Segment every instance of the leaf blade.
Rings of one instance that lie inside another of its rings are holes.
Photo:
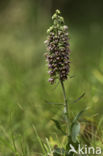
[[[72,130],[72,140],[75,144],[76,143],[78,135],[79,135],[80,131],[80,123],[79,122],[75,122],[73,125]]]

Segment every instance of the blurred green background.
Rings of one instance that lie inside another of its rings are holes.
[[[46,103],[45,100],[52,102],[59,102],[63,101],[62,92],[58,83],[52,86],[48,83],[48,77],[47,68],[44,56],[43,56],[46,51],[44,41],[46,38],[46,31],[52,23],[51,18],[56,9],[60,9],[66,23],[69,27],[71,55],[71,68],[70,75],[75,77],[71,79],[69,78],[65,83],[68,99],[70,104],[84,92],[86,93],[85,97],[77,103],[70,105],[71,111],[76,113],[87,106],[90,106],[90,110],[85,114],[89,117],[97,113],[99,114],[93,119],[99,120],[103,113],[103,1],[101,0],[63,0],[0,0],[0,152],[1,156],[13,156],[12,152],[8,144],[12,143],[11,138],[13,133],[18,150],[21,146],[20,142],[25,142],[25,144],[29,149],[30,154],[41,151],[40,146],[35,135],[32,125],[35,125],[39,135],[44,141],[46,136],[47,137],[55,135],[56,129],[50,118],[58,118],[62,112],[62,108],[52,105]]]

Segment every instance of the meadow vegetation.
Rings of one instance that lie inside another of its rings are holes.
[[[48,7],[43,7],[42,1],[35,2],[10,0],[12,1],[5,2],[1,1],[0,18],[0,156],[38,156],[42,152],[36,132],[37,132],[42,141],[46,144],[48,139],[52,145],[59,144],[65,138],[59,137],[62,134],[57,130],[54,124],[51,120],[52,118],[59,119],[61,116],[61,107],[55,106],[46,102],[48,101],[57,102],[59,103],[63,100],[61,88],[58,82],[52,86],[48,83],[48,78],[47,67],[45,64],[45,60],[44,56],[45,50],[44,41],[46,37],[46,30],[51,23],[50,18],[54,10],[50,11],[51,4],[45,1]],[[103,22],[98,14],[94,20],[92,15],[83,22],[81,18],[79,20],[79,24],[73,21],[71,16],[65,13],[64,9],[61,9],[63,16],[64,16],[69,27],[71,51],[71,59],[70,78],[65,82],[67,97],[70,104],[71,114],[72,119],[77,113],[79,111],[89,107],[90,109],[83,114],[83,119],[89,122],[82,125],[81,137],[86,140],[101,147],[103,150],[103,125],[103,109],[102,111],[103,103],[103,48]],[[84,93],[86,94],[80,101],[73,102]],[[94,129],[91,129],[91,125],[93,125]]]

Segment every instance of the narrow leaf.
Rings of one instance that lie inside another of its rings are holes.
[[[78,122],[78,120],[83,113],[90,108],[88,107],[86,108],[85,109],[80,111],[76,116],[74,119],[73,123],[75,123],[77,120]]]
[[[73,105],[75,103],[82,99],[85,95],[85,93],[82,94],[82,95],[72,102]]]
[[[35,126],[33,124],[32,126],[34,131],[36,135],[38,141],[41,147],[44,154],[46,154],[46,152],[44,146],[40,137],[39,136]]]
[[[63,105],[63,103],[57,103],[49,102],[46,100],[44,101],[48,104],[55,105]]]
[[[62,129],[60,124],[59,121],[55,120],[56,119],[51,119],[55,124],[58,130],[59,129],[65,136],[66,134]]]
[[[74,119],[73,123],[75,123],[80,117],[84,112],[86,110],[83,110],[79,112]]]

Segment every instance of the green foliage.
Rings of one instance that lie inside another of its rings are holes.
[[[72,124],[73,124],[79,120],[81,116],[85,111],[89,109],[89,107],[79,112],[75,117]]]
[[[66,134],[62,128],[60,123],[58,123],[60,122],[54,119],[51,120],[55,123],[55,124],[58,130],[59,129],[62,133],[63,135],[67,135]]]
[[[74,1],[60,1],[56,4],[49,4],[50,1],[37,1],[36,3],[33,1],[8,1],[0,1],[0,72],[0,156],[15,156],[16,153],[14,149],[11,131],[12,131],[19,156],[42,156],[42,151],[36,135],[35,136],[32,124],[37,128],[39,137],[41,137],[44,143],[45,137],[52,136],[58,142],[54,133],[52,132],[58,132],[54,129],[55,125],[50,121],[51,118],[58,119],[61,115],[61,107],[43,102],[47,96],[49,101],[61,103],[62,97],[60,90],[60,86],[56,84],[54,87],[49,86],[47,81],[48,75],[46,72],[45,63],[43,59],[43,53],[45,52],[45,48],[43,44],[45,37],[45,31],[50,24],[49,19],[51,14],[50,10],[58,5],[58,7],[62,8],[62,12],[70,26],[71,41],[71,61],[72,63],[70,76],[74,74],[74,79],[69,79],[65,84],[71,110],[72,110],[76,113],[88,106],[91,107],[90,111],[86,112],[86,116],[91,120],[90,114],[94,114],[98,112],[98,116],[94,117],[93,120],[98,127],[98,131],[95,143],[99,146],[103,147],[101,138],[103,138],[102,128],[103,124],[102,124],[98,125],[99,121],[103,123],[102,118],[103,110],[101,109],[103,105],[102,92],[103,88],[103,29],[102,14],[98,6],[102,4],[94,1],[89,3],[82,1],[77,1],[74,5]],[[86,96],[77,102],[72,103],[76,97],[81,95],[82,91],[86,91]],[[10,115],[12,111],[12,119],[10,122]],[[73,4],[74,7],[67,9]],[[59,140],[60,143],[64,141],[65,136],[62,141]],[[84,16],[80,16],[82,11]],[[92,13],[97,13],[95,17]],[[58,134],[60,139],[62,134]],[[67,7],[66,11],[63,6]],[[82,8],[79,4],[83,4]],[[84,130],[82,126],[80,130]],[[70,5],[65,5],[70,2]],[[99,5],[95,5],[96,2]]]
[[[72,137],[72,141],[75,143],[76,143],[78,135],[79,135],[80,131],[80,123],[79,122],[75,122],[72,127],[72,132],[71,133]]]

